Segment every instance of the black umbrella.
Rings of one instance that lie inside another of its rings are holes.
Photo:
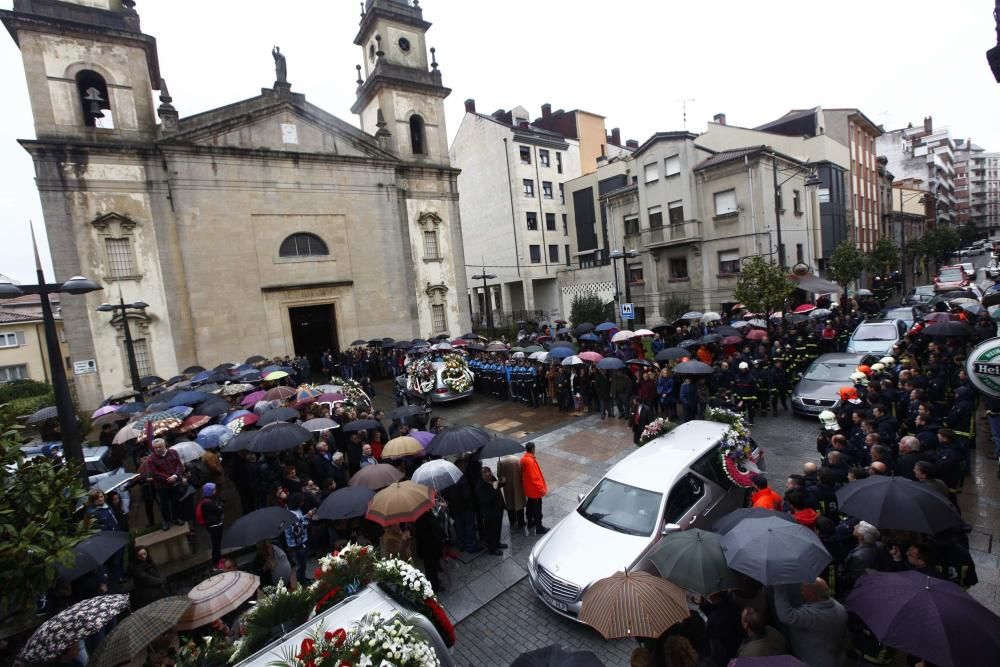
[[[892,477],[877,475],[852,482],[837,491],[838,508],[843,513],[864,520],[881,530],[903,530],[926,534],[935,534],[944,530],[963,525],[962,519],[956,512],[947,498],[927,485],[897,476]]]
[[[90,572],[107,561],[114,554],[129,544],[130,537],[128,531],[102,531],[83,540],[73,549],[75,559],[71,568],[56,564],[59,579],[64,582],[71,582]]]
[[[604,663],[591,651],[576,651],[559,644],[555,644],[523,653],[511,663],[510,667],[604,667]]]
[[[805,322],[809,321],[809,317],[805,314],[801,313],[790,313],[785,316],[791,325],[796,325]]]
[[[249,513],[236,520],[223,535],[222,549],[228,549],[251,545],[261,541],[271,540],[278,535],[286,528],[295,524],[298,520],[295,514],[284,508],[276,506],[269,506]]]
[[[342,431],[348,433],[353,432],[379,429],[381,425],[379,421],[368,419],[359,419],[348,422],[342,426]]]
[[[465,346],[465,349],[471,351],[479,351],[477,352],[486,351],[486,346],[479,342],[472,342]]]
[[[741,522],[721,539],[721,544],[728,566],[732,569],[745,574],[765,585],[794,584],[812,581],[830,562],[832,558],[827,549],[812,530],[795,522],[788,522],[776,516]]]
[[[605,370],[617,370],[625,368],[626,363],[616,357],[607,357],[600,360],[596,365],[598,369]]]
[[[707,345],[716,343],[720,341],[722,337],[717,334],[708,334],[703,336],[695,341],[699,345]]]
[[[275,422],[264,427],[259,430],[247,449],[252,452],[261,453],[285,451],[310,441],[313,436],[311,432],[299,425],[285,422]]]
[[[686,339],[679,342],[677,346],[681,348],[685,348],[697,346],[697,341],[690,339]]]
[[[727,325],[722,325],[714,328],[714,333],[724,337],[733,335],[742,336],[740,330],[735,327]]]
[[[650,552],[648,557],[656,567],[662,577],[688,590],[707,595],[723,590],[740,588],[745,581],[728,567],[721,546],[721,538],[719,534],[696,529],[672,532],[662,538]]]
[[[416,338],[411,341],[415,347],[416,346],[429,345],[429,342],[424,339]]]
[[[140,384],[143,388],[147,388],[164,382],[163,378],[153,375],[148,375],[140,378]]]
[[[690,353],[689,351],[679,347],[671,347],[663,349],[655,355],[655,360],[660,362],[667,361],[673,361],[685,357],[689,357]]]
[[[52,406],[47,406],[38,410],[28,417],[27,423],[32,424],[44,422],[50,419],[54,419],[58,417],[58,411],[56,407]]]
[[[300,418],[300,413],[293,408],[285,407],[267,410],[260,416],[257,424],[262,427],[268,424],[278,422],[287,422]]]
[[[409,349],[413,347],[413,342],[404,340],[402,341],[398,341],[394,344],[394,348],[404,350]]]
[[[166,385],[174,385],[178,384],[182,382],[186,382],[188,378],[184,375],[178,375],[172,377],[166,381]]]
[[[245,363],[252,365],[260,363],[266,361],[266,358],[260,355],[252,355],[245,360]]]
[[[206,370],[205,368],[199,365],[194,365],[186,368],[182,371],[182,374],[187,375],[193,375],[202,372]]]
[[[968,337],[972,335],[972,329],[966,325],[959,322],[950,321],[952,322],[940,322],[928,325],[921,331],[926,335],[932,337]]]
[[[625,364],[629,366],[640,366],[648,368],[653,368],[655,367],[653,363],[649,361],[641,359],[634,359],[626,360]]]
[[[712,375],[716,370],[711,366],[700,361],[694,360],[679,363],[673,370],[675,374],[698,375]]]
[[[390,419],[397,419],[402,420],[408,417],[419,415],[423,415],[427,413],[427,409],[423,406],[417,405],[405,405],[393,409],[388,415]]]
[[[778,512],[762,508],[741,508],[732,511],[721,517],[713,524],[712,530],[720,534],[726,534],[742,521],[752,519],[775,517],[794,523],[795,519],[790,514],[783,512]]]
[[[232,363],[226,362],[218,365],[211,370],[216,371],[227,371],[236,365]]]
[[[221,389],[221,385],[214,383],[200,385],[192,390],[195,391],[205,393],[213,393],[218,390]]]
[[[196,416],[207,416],[213,418],[226,413],[232,410],[232,406],[223,398],[213,397],[199,404],[193,413]]]
[[[222,448],[226,454],[240,451],[249,450],[256,439],[260,431],[256,429],[244,429],[229,441]]]
[[[595,325],[589,322],[584,322],[574,327],[574,335],[578,336],[582,334],[591,332],[595,327]]]
[[[338,489],[329,495],[318,508],[314,516],[315,520],[344,520],[364,516],[372,499],[375,494],[374,490],[361,486],[350,486]]]
[[[497,458],[504,456],[522,453],[525,447],[513,439],[496,437],[490,440],[479,452],[479,459]]]
[[[479,426],[457,426],[455,427],[447,428],[437,433],[427,446],[426,451],[430,454],[437,456],[459,455],[479,449],[487,445],[491,438],[489,432]]]

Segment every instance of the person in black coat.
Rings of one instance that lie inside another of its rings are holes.
[[[196,523],[205,526],[210,536],[212,548],[212,564],[218,563],[221,558],[221,545],[223,533],[224,513],[222,503],[217,497],[215,483],[207,482],[202,487],[202,498],[195,513]]]
[[[654,413],[651,407],[648,406],[637,398],[632,398],[632,405],[629,417],[629,421],[633,434],[633,442],[636,446],[640,444],[640,439],[645,428],[654,418]]]
[[[493,555],[501,555],[500,549],[508,547],[500,541],[503,515],[505,510],[505,505],[500,484],[488,466],[482,466],[480,479],[476,483],[475,494],[483,527],[482,536],[488,551]]]
[[[417,556],[423,561],[425,574],[435,592],[439,594],[445,591],[440,581],[441,563],[444,553],[444,534],[441,524],[432,512],[425,512],[415,521],[414,536]]]
[[[132,592],[131,607],[133,611],[168,595],[165,577],[161,575],[158,569],[151,559],[145,547],[137,546],[134,550],[134,558],[131,564],[130,570],[134,583],[134,588]]]

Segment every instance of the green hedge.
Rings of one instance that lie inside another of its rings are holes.
[[[55,405],[54,394],[50,390],[47,394],[18,398],[9,401],[0,407],[0,420],[13,423],[16,422],[18,417],[27,416],[46,406]]]
[[[44,395],[51,395],[53,390],[50,384],[28,379],[16,380],[0,384],[0,403],[6,403],[16,399],[20,399]]]

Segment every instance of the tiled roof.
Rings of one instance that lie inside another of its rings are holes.
[[[41,319],[40,315],[0,309],[0,324],[4,324],[39,321]]]
[[[765,145],[752,146],[728,150],[720,152],[702,161],[695,166],[694,170],[700,170],[708,168],[750,155],[766,149]]]
[[[40,297],[36,294],[24,294],[24,295],[9,299],[5,299],[2,303],[4,306],[11,305],[15,306],[19,305],[40,304]],[[50,294],[49,296],[51,304],[58,304],[60,300],[58,294]]]

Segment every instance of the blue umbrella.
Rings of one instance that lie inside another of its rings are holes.
[[[226,425],[239,418],[244,416],[254,414],[247,410],[237,410],[227,415],[224,419],[222,423]]]
[[[143,412],[146,408],[146,404],[142,402],[135,402],[131,403],[126,403],[119,408],[116,412],[119,414],[135,414]]]
[[[612,330],[618,328],[616,324],[611,322],[605,322],[600,324],[595,327],[595,331],[604,332]]]
[[[271,365],[263,367],[260,371],[262,375],[266,375],[273,372],[284,370],[281,366],[277,365]]]
[[[256,370],[250,370],[241,372],[237,376],[237,380],[244,382],[259,382],[262,378],[261,373]]]
[[[215,449],[223,446],[231,440],[235,434],[230,429],[223,425],[215,424],[206,427],[199,432],[196,438],[196,442],[204,449]]]
[[[625,368],[625,362],[616,357],[606,357],[597,363],[597,368],[604,370],[617,370]]]
[[[592,333],[587,333],[580,336],[578,340],[582,341],[593,342],[599,342],[600,338]]]
[[[191,382],[195,383],[208,381],[206,380],[211,377],[215,371],[207,370],[199,373],[195,375],[191,378]]]
[[[576,353],[572,350],[564,347],[558,347],[549,351],[548,356],[548,360],[558,359],[560,360]]]
[[[168,402],[169,407],[186,406],[194,406],[199,404],[208,399],[210,395],[203,392],[193,391],[185,391],[171,398]]]
[[[564,327],[557,330],[557,335],[569,334],[572,331],[569,329]]]

